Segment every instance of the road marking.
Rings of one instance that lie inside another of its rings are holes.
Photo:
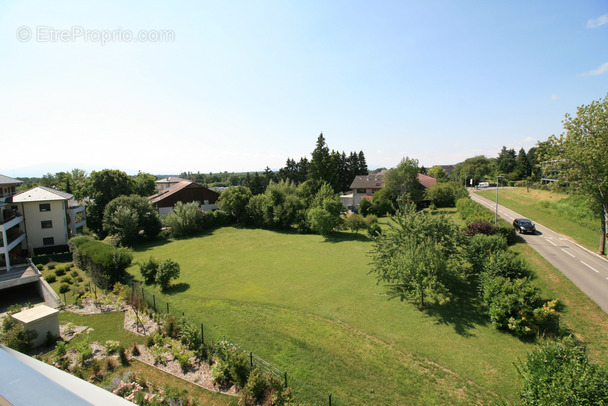
[[[574,258],[576,256],[574,255],[562,248],[562,251]]]
[[[546,240],[550,243],[555,246],[557,246],[557,244],[555,244],[555,243],[550,240],[552,239],[547,238]]]
[[[600,273],[600,272],[589,265],[582,261],[579,261],[583,264],[594,271],[594,272],[599,273]]]

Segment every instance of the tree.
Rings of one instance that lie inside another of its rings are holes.
[[[409,200],[416,201],[421,199],[423,190],[418,179],[419,169],[418,160],[413,158],[405,157],[401,161],[396,167],[387,171],[385,177],[385,182],[386,188],[393,192],[398,198],[403,198]]]
[[[503,174],[510,174],[515,169],[516,163],[516,154],[514,149],[507,149],[506,146],[503,146],[498,156],[497,161],[498,170]]]
[[[108,234],[118,234],[122,243],[126,244],[130,244],[140,238],[140,230],[143,231],[143,236],[149,238],[155,238],[160,231],[162,226],[158,214],[154,209],[147,198],[137,195],[131,195],[129,196],[119,196],[107,204],[104,211],[103,222],[103,230]]]
[[[368,225],[362,215],[355,213],[349,213],[345,220],[345,226],[351,229],[353,232],[357,233],[362,229],[366,229]]]
[[[163,222],[166,226],[170,228],[171,234],[175,237],[180,238],[193,235],[199,232],[203,229],[204,218],[204,214],[200,208],[200,202],[191,202],[185,203],[178,201],[169,215],[164,217]]]
[[[464,180],[466,175],[466,183],[469,187],[469,180],[473,179],[474,183],[486,177],[493,175],[496,169],[496,159],[490,159],[484,156],[480,155],[465,160],[464,162],[457,164],[451,176],[457,176],[458,180]]]
[[[426,198],[430,200],[437,207],[455,207],[456,201],[460,198],[467,197],[468,195],[466,191],[461,184],[453,182],[441,182],[432,187],[433,188],[426,189],[424,193]]]
[[[438,165],[434,165],[428,172],[428,175],[433,177],[439,181],[447,179],[447,175],[445,171],[442,166]]]
[[[236,218],[237,222],[241,221],[246,212],[246,208],[253,195],[250,189],[245,186],[238,186],[224,190],[218,199],[217,204],[220,209],[230,214]]]
[[[328,183],[323,183],[307,213],[307,218],[312,230],[324,236],[327,236],[342,222],[341,215],[344,210],[339,197]]]
[[[156,275],[156,283],[161,286],[161,290],[165,291],[169,287],[171,280],[179,278],[180,272],[180,265],[175,261],[171,259],[167,259],[159,264]]]
[[[516,179],[524,179],[531,175],[532,173],[529,159],[524,149],[522,147],[517,155],[515,168],[514,170]]]
[[[150,174],[139,172],[137,176],[134,179],[134,193],[144,197],[147,197],[155,193],[156,187],[156,177]]]
[[[337,170],[335,162],[332,158],[322,133],[321,133],[317,140],[316,147],[312,153],[312,157],[308,167],[308,179],[314,181],[318,182],[319,185],[324,182],[330,185],[335,193],[339,187],[338,182]]]
[[[358,207],[358,211],[362,216],[366,216],[370,214],[370,210],[372,206],[372,201],[368,198],[364,198],[360,200]]]
[[[443,216],[433,216],[420,212],[416,212],[414,205],[410,204],[402,207],[389,224],[389,230],[375,239],[371,253],[372,259],[372,269],[369,273],[374,273],[378,282],[386,283],[390,294],[401,299],[410,298],[417,301],[421,307],[425,305],[425,298],[432,297],[441,302],[447,300],[449,295],[448,282],[454,270],[458,268],[454,262],[458,262],[459,240],[460,233],[458,226]]]
[[[520,396],[523,405],[595,405],[608,404],[608,368],[602,365],[591,362],[588,358],[585,348],[575,342],[571,336],[557,341],[548,340],[529,353],[525,365],[520,361],[516,366],[518,371],[524,382]]]
[[[114,199],[122,195],[128,195],[133,193],[133,180],[124,172],[117,170],[112,170],[106,169],[98,172],[93,171],[84,188],[84,194],[88,196],[94,202],[87,206],[87,226],[96,232],[103,232],[103,218],[106,205]]]
[[[565,131],[559,138],[553,136],[549,138],[548,142],[550,146],[548,159],[559,159],[562,164],[562,176],[575,183],[583,194],[588,197],[591,207],[601,207],[602,217],[600,228],[600,241],[599,254],[605,254],[605,245],[606,223],[608,219],[608,158],[608,99],[608,95],[602,100],[594,101],[590,104],[578,107],[576,118],[567,114],[563,122]]]

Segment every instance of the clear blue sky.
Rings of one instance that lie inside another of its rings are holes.
[[[284,166],[286,158],[308,156],[322,131],[330,148],[345,152],[364,150],[370,167],[393,167],[405,156],[416,158],[425,166],[456,163],[474,155],[496,156],[503,145],[520,150],[561,132],[563,115],[576,112],[576,107],[604,97],[608,92],[608,1],[290,1],[262,1],[167,2],[155,1],[3,1],[0,5],[0,173],[10,176],[31,176],[79,167],[89,171],[112,167],[133,173],[177,174],[183,172],[253,171]],[[159,35],[169,30],[168,40],[133,41],[130,35]],[[103,44],[100,38],[112,32],[114,36]]]

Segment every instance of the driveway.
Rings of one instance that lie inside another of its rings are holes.
[[[537,233],[535,235],[521,234],[525,241],[549,262],[559,270],[604,310],[608,314],[608,260],[580,246],[566,237],[547,228],[536,222]],[[523,216],[499,204],[498,209],[498,215],[510,223],[516,218],[522,218]],[[471,198],[494,212],[496,205],[495,201],[484,198],[470,191]]]

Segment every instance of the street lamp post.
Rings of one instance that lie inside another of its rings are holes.
[[[497,176],[496,183],[496,197],[495,216],[495,226],[497,226],[498,208],[498,184],[499,178],[504,178],[504,176]]]

